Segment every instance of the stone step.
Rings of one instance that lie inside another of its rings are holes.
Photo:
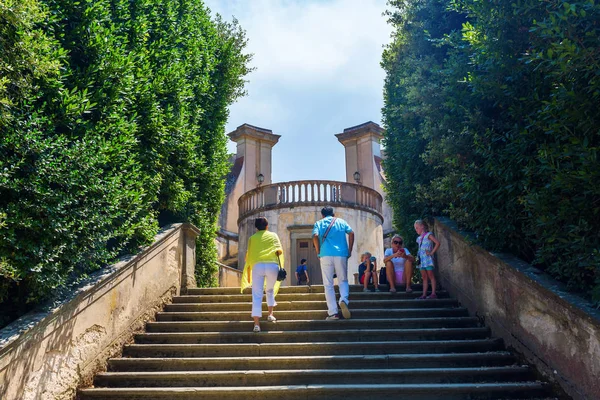
[[[362,342],[364,347],[371,342],[398,341],[417,340],[415,341],[435,340],[483,339],[489,337],[489,328],[483,327],[469,328],[399,329],[342,329],[335,331],[276,331],[272,330],[259,334],[253,333],[250,328],[247,332],[231,332],[227,333],[213,332],[171,333],[144,333],[135,335],[135,343],[142,344],[191,344],[240,343],[287,343],[310,342]]]
[[[359,309],[365,309],[369,310],[379,308],[390,309],[458,307],[460,303],[455,299],[448,298],[444,299],[434,299],[418,300],[414,299],[384,300],[350,300],[350,306],[352,310]],[[252,302],[244,302],[232,303],[184,303],[170,304],[165,307],[165,312],[226,311],[246,311],[250,312],[252,308]],[[327,310],[327,305],[325,301],[283,301],[277,300],[276,311],[311,310]],[[263,301],[262,306],[263,310],[267,310],[267,304]]]
[[[217,303],[240,302],[252,302],[252,294],[238,294],[220,295],[189,295],[175,296],[172,303]],[[359,292],[350,293],[350,300],[375,300],[404,299],[414,299],[422,295],[420,291],[415,291],[411,293],[399,292],[395,293],[385,292]],[[284,301],[325,301],[325,297],[324,293],[279,293],[276,298],[277,302]],[[437,293],[439,298],[449,298],[448,292],[440,289]],[[265,295],[262,300],[265,301]]]
[[[358,329],[367,327],[373,329],[383,328],[396,329],[423,328],[443,328],[476,327],[480,324],[478,319],[473,317],[449,317],[445,318],[417,318],[360,320],[356,319],[331,321],[319,320],[279,320],[274,324],[269,323],[261,324],[262,332],[285,330],[304,331],[348,329]],[[180,321],[170,322],[150,322],[146,324],[146,332],[154,333],[159,332],[247,332],[253,329],[253,323],[248,317],[248,321],[202,321],[184,322]]]
[[[101,388],[85,389],[80,391],[81,399],[121,399],[136,400],[140,399],[149,400],[183,399],[222,400],[252,398],[271,400],[276,399],[294,400],[298,399],[355,400],[371,400],[380,396],[391,397],[414,400],[425,400],[442,399],[446,400],[465,399],[499,399],[518,398],[522,399],[543,396],[547,393],[547,386],[539,382],[519,382],[517,383],[472,383],[450,384],[390,384],[316,385],[278,386],[207,387],[169,388]]]
[[[454,308],[436,308],[388,309],[352,310],[352,319],[368,319],[411,318],[422,317],[426,318],[443,317],[455,317],[468,316],[467,310],[461,306]],[[159,312],[156,317],[157,321],[241,321],[250,319],[250,311],[215,311],[213,312]],[[327,316],[327,312],[324,308],[323,310],[305,310],[283,311],[276,311],[276,316],[278,320],[324,320]],[[265,319],[267,315],[263,315]]]
[[[396,354],[481,352],[502,350],[503,344],[502,339],[474,339],[472,340],[391,341],[368,342],[368,346],[363,342],[321,342],[287,343],[247,343],[225,344],[134,344],[124,346],[123,355],[129,357],[201,357],[270,356],[330,355],[355,355]]]
[[[352,366],[357,369],[364,368],[436,368],[510,366],[515,364],[516,358],[511,353],[504,351],[491,351],[483,353],[429,354],[431,353],[413,354],[353,355],[339,355],[282,357],[278,356],[262,357],[230,357],[178,358],[118,358],[110,359],[108,363],[109,371],[129,372],[136,371],[191,371],[218,370],[227,371],[255,369],[308,369],[312,368],[325,369],[340,369]]]
[[[229,288],[220,287],[218,288],[192,288],[188,289],[187,295],[233,295],[240,294],[240,287],[227,287]],[[323,293],[324,289],[323,285],[313,285],[309,286],[282,286],[279,291],[280,294],[299,293]],[[364,288],[363,285],[350,285],[349,288],[351,293],[358,292],[362,292]],[[411,286],[415,293],[423,290],[421,284],[415,284]],[[388,285],[380,285],[380,289],[387,291],[389,290]],[[244,293],[251,293],[251,288],[246,288]],[[404,288],[398,287],[398,292],[404,292]],[[339,293],[339,288],[336,284],[335,289],[336,293]],[[438,289],[442,289],[438,284]]]
[[[265,386],[275,382],[280,385],[352,384],[359,381],[363,384],[417,384],[495,382],[512,382],[530,381],[534,378],[528,366],[511,366],[508,367],[450,368],[388,369],[346,369],[260,370],[224,371],[203,371],[151,372],[113,372],[97,374],[95,381],[95,387],[194,387],[201,386],[212,387],[235,386]]]

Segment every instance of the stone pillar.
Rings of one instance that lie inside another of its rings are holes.
[[[180,294],[187,294],[188,289],[197,287],[195,276],[196,256],[196,239],[200,232],[198,228],[191,224],[186,223],[181,227],[184,234],[182,237],[184,242],[182,248],[182,252],[181,285]]]
[[[264,179],[262,185],[267,185],[272,183],[272,148],[278,141],[281,136],[273,134],[271,130],[257,127],[247,124],[243,124],[234,131],[228,134],[231,140],[237,143],[237,150],[236,159],[243,158],[243,169],[240,178],[242,182],[243,189],[242,194],[255,188],[259,185],[258,177],[261,173]]]
[[[243,194],[256,188],[260,185],[264,186],[272,183],[272,149],[281,136],[273,134],[271,130],[257,127],[244,123],[228,135],[231,140],[237,143],[237,152],[230,175],[227,179],[233,181],[226,184],[226,200],[222,208],[220,220],[221,230],[230,234],[238,235],[237,251],[238,261],[238,268],[242,270],[245,255],[247,239],[244,227],[238,225],[239,211],[238,200]],[[259,184],[259,175],[262,175],[263,182]],[[276,197],[269,195],[269,199]]]
[[[358,183],[375,190],[383,196],[383,218],[384,216],[383,229],[384,235],[393,231],[392,222],[392,211],[386,201],[386,196],[383,187],[385,180],[381,163],[383,158],[380,144],[384,130],[376,123],[371,121],[352,127],[344,129],[343,132],[336,135],[338,139],[345,147],[346,171],[346,181],[350,183]],[[357,182],[354,176],[357,171],[360,175],[360,180]]]
[[[354,176],[355,172],[359,172],[360,176],[360,183],[383,194],[383,190],[381,186],[382,181],[380,177],[380,165],[376,164],[381,160],[380,140],[384,131],[379,125],[370,121],[360,125],[345,129],[342,133],[335,135],[345,148],[346,157],[346,181],[350,183],[356,183]]]

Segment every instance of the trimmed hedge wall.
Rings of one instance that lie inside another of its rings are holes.
[[[224,128],[228,115],[227,106],[244,93],[244,77],[249,71],[245,35],[236,22],[226,23],[211,15],[200,0],[161,1],[157,0],[100,0],[76,2],[64,0],[4,0],[0,5],[0,299],[5,320],[50,297],[58,289],[72,284],[124,253],[132,252],[152,240],[159,227],[173,222],[190,221],[203,231],[198,241],[198,276],[200,284],[212,285],[216,254],[214,246],[216,220],[224,195],[224,177],[228,169]]]
[[[419,217],[445,214],[476,234],[483,245],[492,250],[507,250],[542,268],[574,289],[600,302],[600,166],[599,159],[600,137],[600,50],[600,4],[592,0],[567,2],[554,0],[490,1],[463,0],[391,0],[388,20],[395,28],[392,42],[384,51],[382,64],[387,73],[383,114],[385,128],[387,191],[395,213],[395,225],[408,237],[414,236],[412,222]]]

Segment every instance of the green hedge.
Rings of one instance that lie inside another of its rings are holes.
[[[382,64],[386,72],[384,118],[386,155],[385,166],[389,179],[388,194],[396,215],[395,225],[404,233],[413,236],[412,221],[418,217],[446,214],[477,235],[482,244],[493,250],[508,250],[542,268],[574,289],[600,301],[600,185],[600,165],[598,155],[600,144],[600,53],[598,47],[600,32],[600,5],[591,0],[569,2],[550,0],[499,1],[454,0],[450,2],[430,0],[397,0],[390,2],[389,20],[395,28],[393,40],[384,53]]]
[[[198,242],[198,277],[201,284],[211,285],[214,273],[216,220],[224,195],[224,177],[228,169],[224,128],[228,114],[227,106],[244,93],[244,77],[249,71],[245,35],[236,22],[230,24],[211,16],[200,0],[161,1],[155,0],[119,0],[69,1],[4,0],[0,5],[0,295],[4,313],[13,315],[51,296],[57,289],[74,283],[124,253],[132,252],[151,241],[159,227],[173,222],[190,221],[203,230]]]

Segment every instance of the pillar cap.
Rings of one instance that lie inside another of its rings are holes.
[[[362,124],[347,128],[341,133],[335,135],[342,144],[349,141],[358,139],[362,137],[371,135],[377,140],[382,139],[384,131],[379,125],[371,121],[369,121]]]
[[[232,141],[237,142],[242,138],[247,137],[260,141],[262,141],[275,145],[278,141],[281,135],[272,134],[272,130],[267,129],[258,127],[245,123],[241,125],[233,131],[227,134]]]

